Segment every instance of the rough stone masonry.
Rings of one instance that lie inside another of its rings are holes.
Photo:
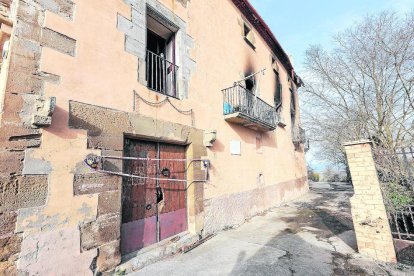
[[[43,47],[48,47],[72,56],[76,54],[76,41],[53,30],[42,27],[46,11],[50,11],[69,20],[73,19],[74,3],[69,0],[23,0],[19,1],[2,1],[8,12],[7,17],[13,24],[12,48],[9,54],[10,58],[9,73],[14,78],[9,78],[4,95],[4,106],[1,119],[0,134],[0,245],[2,249],[0,255],[0,275],[16,275],[16,263],[21,247],[23,233],[16,230],[16,224],[18,211],[23,208],[30,208],[45,205],[48,191],[48,171],[36,161],[30,161],[30,149],[40,147],[42,132],[37,126],[33,125],[36,116],[43,116],[39,107],[39,102],[45,101],[43,89],[45,82],[59,83],[59,76],[40,71],[39,66]]]

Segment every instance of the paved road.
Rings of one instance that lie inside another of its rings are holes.
[[[349,198],[352,194],[352,187],[346,184],[336,183],[319,183],[311,185],[310,193],[297,201],[285,204],[262,215],[251,219],[238,228],[219,233],[217,236],[187,253],[174,256],[157,263],[148,266],[130,275],[291,275],[387,275],[414,275],[414,268],[402,265],[391,266],[374,262],[356,255],[356,242],[349,207]]]

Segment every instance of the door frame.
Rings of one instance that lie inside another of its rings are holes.
[[[182,147],[184,151],[184,159],[188,160],[187,155],[189,148],[191,144],[185,143],[166,141],[162,139],[154,139],[142,138],[138,136],[134,135],[124,135],[124,148],[126,139],[136,141],[137,143],[141,142],[146,143],[154,143],[156,148],[156,158],[159,159],[161,158],[161,145],[165,145]],[[185,203],[186,221],[185,219],[186,228],[183,232],[177,233],[170,237],[163,239],[161,239],[160,219],[161,215],[158,204],[156,204],[156,211],[155,215],[156,219],[156,242],[150,245],[145,246],[139,250],[146,248],[152,245],[156,245],[162,241],[167,240],[187,231],[190,231],[189,210],[189,201],[188,190],[190,186],[188,181],[184,186],[185,188]],[[188,172],[190,169],[189,162],[185,160],[184,164],[185,172],[185,179],[188,180]],[[158,160],[156,164],[156,178],[161,177],[159,173],[161,168],[160,167],[160,160]],[[122,183],[121,190],[121,198],[123,198],[123,187],[124,183]],[[156,179],[156,187],[160,187],[160,181]],[[135,252],[125,253],[125,257],[126,256]],[[121,202],[121,211],[123,208],[123,202]],[[124,223],[121,222],[121,228]],[[120,238],[122,243],[122,234]],[[122,221],[122,213],[121,215],[121,219]],[[123,156],[125,153],[123,151]],[[124,182],[124,180],[121,181]]]
[[[186,154],[187,160],[208,159],[207,148],[203,145],[204,130],[188,125],[157,119],[151,116],[147,116],[134,112],[128,112],[111,108],[70,100],[69,105],[69,119],[68,124],[70,128],[85,130],[88,149],[101,150],[102,155],[106,155],[122,157],[125,137],[149,140],[153,140],[182,145],[188,145]],[[122,177],[110,175],[97,175],[89,173],[85,173],[83,169],[76,169],[73,181],[73,189],[74,193],[87,184],[91,188],[81,194],[88,194],[97,198],[97,220],[80,224],[80,244],[82,249],[89,250],[94,249],[111,250],[113,257],[105,261],[106,266],[113,268],[121,261],[120,250],[120,238],[121,220],[120,216],[122,200],[120,194],[122,187]],[[187,193],[187,220],[188,232],[192,235],[203,235],[205,214],[204,213],[204,182],[191,182],[197,179],[202,179],[206,176],[201,162],[193,162],[188,164],[187,175],[188,184]],[[122,172],[123,168],[121,160],[104,160],[102,169],[107,170]],[[92,237],[96,237],[93,244],[82,237]],[[95,232],[91,233],[91,229],[96,229]],[[107,210],[109,205],[111,209]]]

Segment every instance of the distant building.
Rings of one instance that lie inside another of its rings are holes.
[[[282,202],[296,198],[308,190],[304,152],[305,134],[301,128],[297,89],[302,85],[287,55],[266,24],[247,0],[212,0],[206,1],[168,0],[0,0],[1,44],[2,52],[0,94],[0,240],[6,250],[0,261],[0,274],[79,275],[113,271],[117,266],[143,248],[172,245],[164,253],[174,252],[174,245],[185,246],[222,229],[240,224],[246,219]]]

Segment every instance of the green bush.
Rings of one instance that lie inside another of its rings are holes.
[[[320,174],[315,172],[312,172],[309,177],[310,180],[314,182],[319,182],[320,180]]]
[[[404,206],[412,204],[414,201],[414,193],[405,187],[397,183],[393,182],[389,182],[384,186],[385,194],[385,198],[387,202],[387,204],[394,208],[395,209],[400,209]]]

